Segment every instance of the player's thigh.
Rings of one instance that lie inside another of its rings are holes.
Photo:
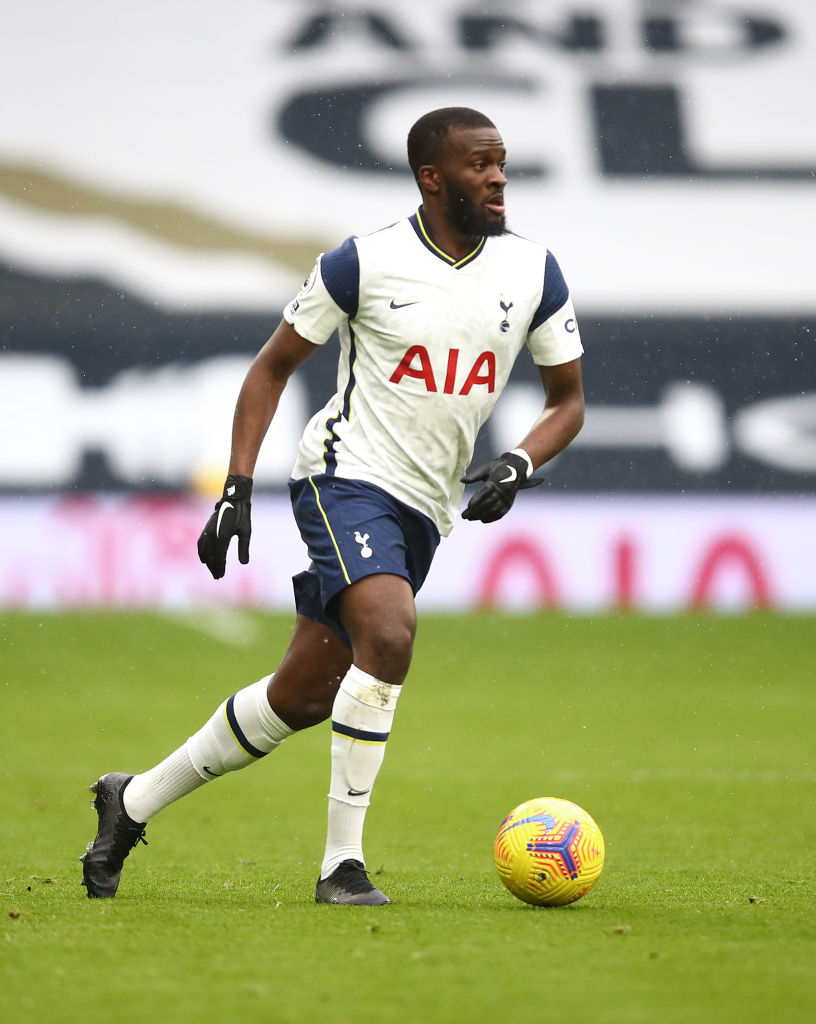
[[[351,640],[355,665],[376,678],[396,684],[402,683],[410,665],[416,628],[416,610],[412,586],[404,577],[386,573],[365,576],[342,591],[337,600],[339,617]]]
[[[352,662],[352,652],[327,625],[298,614],[290,643],[269,685],[268,694],[270,706],[287,725],[297,730],[314,725],[328,718],[339,686]]]
[[[345,591],[358,592],[358,587],[368,576],[401,577],[408,586],[395,591],[396,612],[401,615],[413,609],[413,594],[422,587],[439,541],[439,532],[428,517],[402,503],[381,488],[363,481],[316,475],[290,483],[294,514],[312,563],[307,573],[295,578],[295,596],[308,597],[310,604],[298,609],[311,615],[316,595],[313,579],[319,583],[319,598],[324,609],[337,621],[336,607],[345,600]],[[391,583],[373,583],[373,587],[391,588]],[[368,624],[365,610],[361,617]]]

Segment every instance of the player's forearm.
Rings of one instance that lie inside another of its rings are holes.
[[[565,449],[578,433],[583,425],[585,407],[580,358],[568,362],[552,366],[538,366],[539,372],[546,396],[546,406],[527,435],[520,442],[518,446],[528,453],[536,470]]]
[[[535,470],[545,464],[566,448],[578,434],[584,422],[584,401],[582,395],[576,395],[553,406],[547,406],[530,431],[517,445],[529,455]]]
[[[256,356],[243,383],[236,406],[233,423],[230,473],[252,477],[261,445],[277,410],[281,395],[289,378],[304,361],[316,350],[317,346],[303,339],[286,320],[281,320],[273,334]]]
[[[236,406],[233,422],[231,455],[228,473],[252,477],[261,446],[278,406],[285,382],[271,378],[255,363],[250,370],[242,386]]]

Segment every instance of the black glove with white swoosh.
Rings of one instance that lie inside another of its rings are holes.
[[[227,476],[222,496],[216,503],[214,509],[198,540],[198,553],[200,559],[208,568],[215,580],[224,577],[228,547],[233,536],[238,536],[238,557],[241,564],[249,563],[249,547],[251,532],[251,498],[253,483],[252,478],[237,474]]]
[[[510,509],[520,488],[524,486],[527,480],[531,464],[528,458],[515,452],[505,452],[500,457],[478,467],[461,478],[463,483],[468,484],[485,481],[482,487],[474,493],[462,514],[462,519],[491,523],[503,517]]]

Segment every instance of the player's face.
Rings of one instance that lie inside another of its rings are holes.
[[[443,191],[443,208],[450,225],[467,236],[504,234],[507,230],[505,215],[504,191],[507,181],[504,172],[506,151],[501,137],[496,128],[486,128],[450,130],[449,145],[444,158],[438,165]]]

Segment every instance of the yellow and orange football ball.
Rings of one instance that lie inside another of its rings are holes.
[[[517,806],[503,821],[495,838],[494,857],[497,870],[503,883],[512,894],[528,904],[539,906],[563,906],[582,898],[596,882],[603,868],[605,853],[604,838],[596,822],[583,808],[567,800],[551,797],[530,800]]]

